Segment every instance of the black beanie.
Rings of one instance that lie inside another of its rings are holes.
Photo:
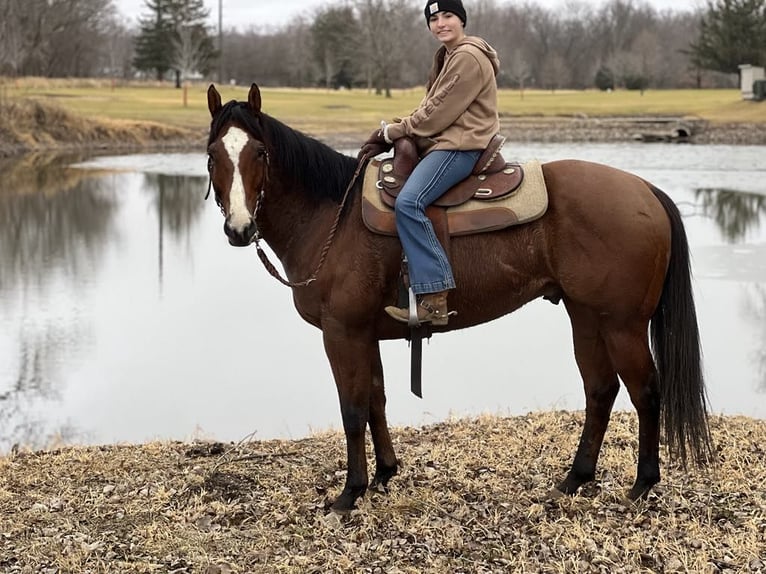
[[[430,16],[436,13],[444,11],[452,13],[459,17],[465,27],[467,19],[466,12],[461,0],[428,0],[424,10],[427,26],[429,26]]]

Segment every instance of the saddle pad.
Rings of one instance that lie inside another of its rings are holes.
[[[541,217],[547,211],[548,197],[540,162],[534,160],[523,164],[525,177],[520,187],[512,193],[496,200],[470,201],[446,210],[450,236],[454,236],[493,231],[529,222]],[[379,161],[374,160],[369,163],[365,173],[362,196],[362,216],[365,224],[372,232],[393,236],[397,236],[394,211],[383,203],[380,197],[380,190],[376,187]]]

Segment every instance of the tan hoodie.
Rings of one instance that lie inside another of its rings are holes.
[[[426,95],[412,115],[394,121],[387,129],[387,137],[393,141],[405,136],[414,137],[421,155],[436,149],[451,150],[484,150],[493,136],[499,131],[499,121],[497,111],[497,86],[495,78],[499,70],[499,61],[496,51],[480,37],[466,36],[453,50],[446,50],[442,47],[435,58],[435,70],[438,74],[430,84]],[[440,51],[445,57],[439,72]]]

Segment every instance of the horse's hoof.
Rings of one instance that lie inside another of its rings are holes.
[[[380,493],[388,493],[388,484],[391,478],[397,474],[398,468],[398,463],[390,467],[379,467],[374,477],[370,486],[370,489]]]
[[[355,507],[354,503],[354,499],[344,495],[345,494],[341,494],[335,501],[329,504],[329,509],[326,505],[325,509],[330,511],[339,515],[348,515]]]
[[[647,499],[650,491],[652,487],[639,487],[634,486],[630,490],[626,492],[625,497],[628,502],[632,505],[640,502]]]
[[[650,479],[652,480],[642,481],[637,480],[630,490],[626,493],[627,498],[633,502],[637,502],[641,500],[645,500],[648,496],[651,490],[659,481],[659,479]]]
[[[344,489],[335,501],[331,504],[330,509],[333,512],[340,515],[348,515],[355,507],[355,501],[362,496],[367,489],[366,485],[364,488],[356,489]]]

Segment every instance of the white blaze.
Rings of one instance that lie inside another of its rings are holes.
[[[248,140],[247,134],[241,129],[235,127],[231,127],[222,139],[225,148],[233,165],[233,171],[232,182],[229,194],[229,226],[236,231],[242,231],[250,224],[252,217],[247,207],[244,185],[239,167],[239,158],[242,151]]]

